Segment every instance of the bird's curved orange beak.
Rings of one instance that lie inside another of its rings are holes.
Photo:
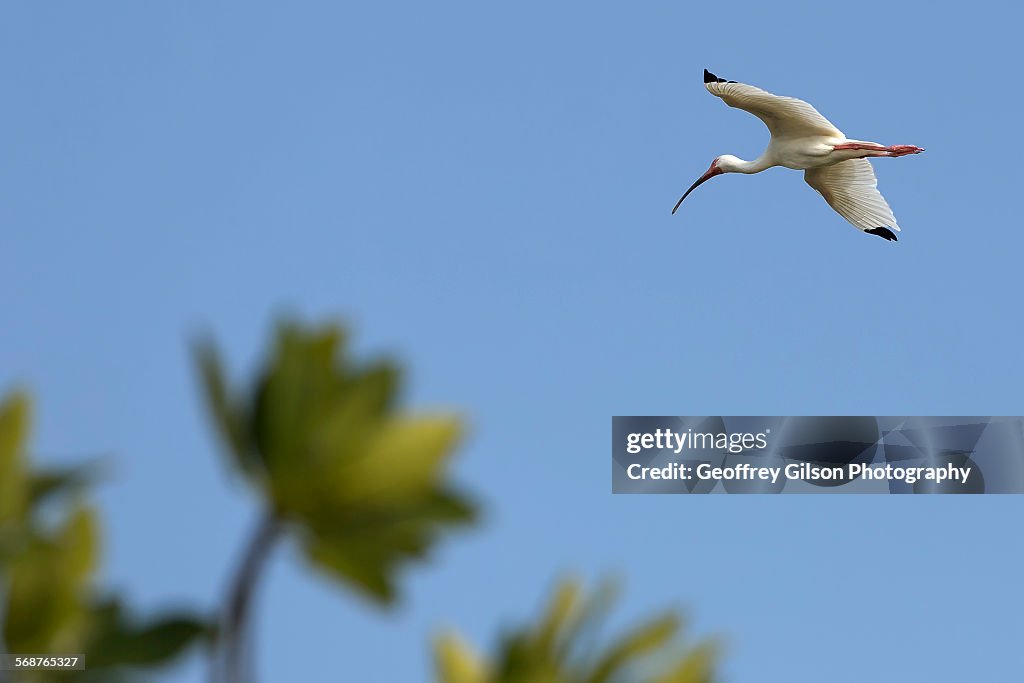
[[[672,209],[672,214],[675,213],[685,198],[697,187],[711,178],[724,172],[718,167],[717,158],[711,165],[707,172],[691,185],[689,189],[685,192]]]

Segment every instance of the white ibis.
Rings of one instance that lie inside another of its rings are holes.
[[[697,187],[714,176],[730,172],[752,174],[777,166],[804,171],[805,180],[838,213],[860,230],[894,242],[900,229],[888,204],[877,188],[877,181],[868,157],[896,157],[923,152],[922,148],[911,145],[884,146],[878,143],[849,139],[810,104],[799,99],[774,95],[756,87],[720,78],[704,69],[705,88],[730,106],[745,110],[763,120],[772,135],[765,152],[752,162],[730,155],[717,156],[706,173],[685,192],[672,210],[673,215],[684,199]]]

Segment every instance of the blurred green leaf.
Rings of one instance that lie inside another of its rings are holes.
[[[379,500],[391,502],[417,497],[430,491],[439,480],[444,462],[451,454],[460,437],[461,427],[458,419],[450,416],[398,418],[380,422],[362,444],[361,452],[353,455],[350,462],[340,463],[335,470],[337,475],[332,483],[339,499],[354,502]]]
[[[62,570],[68,578],[83,587],[96,566],[99,553],[99,530],[95,511],[90,507],[80,504],[70,515],[55,541],[59,545],[62,555],[61,562]]]
[[[435,649],[436,663],[439,679],[446,683],[487,683],[490,675],[485,664],[476,652],[455,633],[445,633],[435,641]]]
[[[324,419],[344,395],[346,368],[336,367],[334,362],[344,336],[339,328],[328,328],[306,332],[294,324],[287,323],[280,326],[274,355],[264,374],[256,399],[253,429],[259,450],[270,475],[288,476],[299,466],[307,465],[316,455],[311,449],[311,438],[316,424]]]
[[[559,584],[544,614],[535,625],[514,630],[503,638],[498,651],[490,663],[477,656],[470,647],[450,633],[436,640],[434,646],[437,679],[439,683],[709,683],[713,680],[716,649],[710,641],[685,648],[678,640],[682,623],[678,616],[669,613],[646,620],[606,646],[600,647],[591,639],[603,620],[608,592],[600,591],[595,595],[585,595],[578,582],[566,581]]]
[[[591,677],[591,683],[606,683],[632,662],[653,652],[669,644],[680,627],[679,619],[675,615],[666,614],[642,625],[623,636],[609,648],[596,667]]]
[[[709,683],[714,680],[715,663],[718,655],[718,647],[713,643],[702,643],[697,645],[689,651],[688,655],[679,661],[669,670],[662,675],[654,679],[653,683]]]
[[[19,392],[11,395],[0,405],[0,532],[6,527],[21,520],[24,514],[27,501],[25,482],[27,475],[23,450],[29,427],[30,415],[30,402],[25,394]]]
[[[96,474],[96,465],[92,463],[82,465],[42,470],[37,470],[30,475],[28,485],[28,496],[31,506],[37,506],[56,496],[79,493],[95,480]]]
[[[554,652],[561,649],[563,645],[571,640],[579,623],[579,618],[583,612],[583,592],[582,585],[577,582],[566,581],[559,584],[544,616],[536,630],[536,646],[539,650]]]
[[[87,590],[98,552],[98,534],[94,510],[80,503],[53,535],[35,535],[24,550],[10,562],[8,573],[7,600],[3,631],[10,652],[40,653],[77,651],[85,627]]]
[[[366,504],[355,508],[342,517],[310,517],[301,535],[307,558],[317,567],[356,586],[375,599],[387,604],[395,598],[394,569],[405,559],[422,557],[436,537],[440,525],[463,524],[473,520],[474,508],[454,492],[436,491],[415,501]]]
[[[238,406],[234,405],[223,372],[218,352],[211,342],[206,341],[196,344],[194,354],[203,386],[207,405],[219,434],[227,446],[236,464],[246,476],[253,476],[257,465],[256,457],[250,445],[244,416]]]
[[[143,622],[127,617],[123,606],[115,597],[98,604],[94,610],[92,636],[86,649],[90,669],[125,667],[151,667],[165,663],[181,654],[185,649],[199,640],[209,638],[212,633],[211,626],[205,621],[189,613],[166,614]]]

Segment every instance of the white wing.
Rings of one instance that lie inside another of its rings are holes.
[[[885,237],[885,228],[901,231],[891,209],[877,188],[877,180],[870,162],[865,158],[842,161],[836,164],[805,170],[805,180],[810,186],[822,195],[826,202],[850,223],[862,230]],[[896,239],[894,235],[885,239]]]
[[[721,79],[705,70],[705,85],[709,92],[721,98],[729,106],[744,110],[758,117],[767,125],[773,137],[797,137],[826,135],[845,138],[844,134],[808,103],[802,100],[790,97],[778,96],[753,86]]]

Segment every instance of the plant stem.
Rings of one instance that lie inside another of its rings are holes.
[[[219,662],[225,683],[242,683],[244,674],[242,657],[246,638],[249,615],[255,588],[270,552],[281,531],[280,523],[273,513],[268,511],[264,513],[249,541],[241,561],[230,585],[229,593],[221,616],[220,653],[214,653],[213,682],[218,681],[217,670]]]

